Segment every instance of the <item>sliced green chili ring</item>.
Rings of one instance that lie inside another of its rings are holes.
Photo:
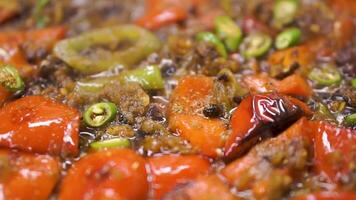
[[[344,118],[344,123],[349,126],[356,126],[356,113],[349,115]]]
[[[300,41],[301,35],[301,30],[295,27],[291,27],[293,28],[289,28],[279,34],[276,39],[275,44],[275,45],[277,49],[284,49],[292,46],[296,44]]]
[[[353,88],[356,88],[356,78],[354,78],[351,80],[351,84]]]
[[[299,4],[298,0],[277,0],[275,3],[273,10],[273,17],[275,25],[279,28],[283,27],[283,26],[292,22],[295,18],[298,10]]]
[[[90,106],[84,113],[83,119],[86,124],[91,127],[99,127],[104,125],[114,120],[116,116],[117,111],[117,107],[115,104],[108,102],[100,102],[102,103],[97,103]]]
[[[268,52],[272,44],[272,40],[271,37],[265,34],[261,33],[257,33],[250,35],[244,39],[244,40],[241,46],[242,55],[247,59],[252,58],[260,57],[261,56]]]
[[[150,32],[137,26],[131,25],[123,25],[119,26],[100,29],[85,33],[76,37],[63,40],[56,44],[54,50],[54,54],[59,58],[75,69],[85,74],[92,74],[108,70],[119,66],[130,67],[148,56],[155,51],[159,49],[160,45],[160,42],[157,37]],[[94,50],[106,45],[114,47],[115,48],[110,50],[99,49],[93,54],[87,53],[90,49]],[[127,46],[122,50],[114,49],[120,46],[122,44],[121,46]]]
[[[342,78],[340,73],[334,65],[330,64],[325,64],[319,68],[314,68],[310,73],[308,77],[317,85],[322,86],[328,86],[337,85],[341,82]]]
[[[215,48],[220,55],[221,56],[225,58],[227,58],[227,52],[224,45],[220,39],[214,34],[210,32],[201,32],[196,35],[196,39],[201,42],[202,41],[207,42],[213,44]]]
[[[241,43],[242,37],[242,32],[241,30],[231,18],[227,16],[219,16],[215,18],[215,27],[217,35],[223,40],[227,49],[231,52],[233,52],[237,50],[240,43]]]
[[[132,145],[131,144],[129,140],[130,139],[124,138],[113,138],[115,139],[111,139],[100,141],[92,142],[90,145],[91,148],[95,150],[107,149],[112,148],[128,148]]]
[[[86,80],[78,81],[75,88],[78,93],[98,92],[105,87],[103,86],[116,82],[127,83],[132,82],[139,83],[144,89],[149,90],[158,90],[164,88],[164,81],[161,74],[159,67],[155,65],[151,65],[143,68],[138,68],[133,70],[125,71],[116,76],[99,78],[92,79]]]
[[[17,69],[9,65],[3,65],[5,66],[0,66],[0,85],[7,89],[8,91],[13,92],[21,91],[23,90],[25,86],[24,82],[20,76],[20,75]]]

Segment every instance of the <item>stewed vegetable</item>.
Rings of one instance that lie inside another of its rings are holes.
[[[102,103],[97,103],[92,105],[88,108],[86,110],[84,113],[83,117],[84,121],[88,126],[95,127],[99,127],[104,125],[112,121],[113,121],[116,116],[117,112],[117,108],[115,104],[108,102],[100,102]]]

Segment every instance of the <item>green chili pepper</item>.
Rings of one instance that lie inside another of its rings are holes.
[[[127,148],[131,146],[131,145],[130,141],[126,138],[116,138],[112,139],[108,139],[108,140],[94,142],[90,144],[90,147],[95,150],[105,149],[114,148]]]
[[[150,32],[137,26],[131,25],[123,25],[114,27],[101,29],[89,32],[73,38],[63,40],[55,45],[54,52],[56,56],[64,61],[75,69],[85,74],[91,74],[100,72],[120,66],[129,67],[139,62],[153,52],[159,49],[160,45],[160,42],[157,37]],[[117,48],[124,48],[123,50]]]
[[[49,19],[48,17],[43,14],[45,8],[50,2],[50,0],[37,0],[35,6],[34,11],[34,15],[36,22],[36,26],[39,28],[41,28],[45,26]]]
[[[356,126],[356,113],[349,115],[344,118],[344,123],[349,126]]]
[[[115,104],[108,102],[100,102],[102,103],[97,103],[90,106],[84,113],[83,117],[84,121],[88,126],[95,127],[99,127],[104,125],[114,120],[117,112],[117,108]]]
[[[276,48],[279,49],[284,49],[292,46],[296,44],[300,41],[301,35],[301,30],[295,27],[293,27],[285,30],[277,36],[275,43]]]
[[[225,58],[227,58],[227,53],[224,45],[216,35],[210,32],[201,32],[196,35],[196,39],[199,41],[209,42],[215,46],[215,48],[220,55],[221,56]]]
[[[259,57],[265,54],[269,49],[271,47],[272,41],[271,37],[265,34],[261,33],[255,33],[245,38],[241,46],[242,55],[246,58],[249,59],[247,58]]]
[[[3,65],[5,66],[0,66],[0,85],[7,89],[8,91],[13,92],[21,91],[24,89],[25,85],[16,68],[13,67],[9,65]]]
[[[280,28],[283,26],[292,22],[296,16],[298,9],[299,5],[299,1],[297,0],[276,0],[275,3],[273,10],[273,17],[275,25],[279,28]]]
[[[353,88],[356,88],[356,78],[354,78],[351,80],[351,84]]]
[[[308,77],[316,84],[320,86],[328,86],[337,85],[341,82],[342,78],[340,73],[337,69],[333,64],[325,64],[319,68],[314,68],[310,73]]]
[[[217,35],[224,41],[225,45],[230,52],[236,51],[242,39],[242,32],[241,30],[231,18],[227,16],[219,16],[215,18],[215,26]]]
[[[153,65],[142,68],[140,68],[120,73],[119,75],[108,77],[101,78],[97,78],[89,80],[78,81],[76,86],[76,90],[80,93],[81,92],[95,92],[99,91],[104,88],[105,85],[115,82],[119,82],[124,83],[132,82],[139,83],[144,89],[151,90],[156,90],[164,88],[164,81],[161,75],[160,69],[156,65]]]

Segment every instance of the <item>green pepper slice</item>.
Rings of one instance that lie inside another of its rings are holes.
[[[300,41],[301,36],[301,32],[299,28],[293,27],[285,30],[278,35],[275,42],[275,45],[277,49],[284,49],[292,46],[296,44]]]
[[[348,126],[356,126],[356,113],[349,115],[344,118],[344,123]]]
[[[85,33],[76,37],[63,40],[56,44],[54,50],[54,54],[59,58],[75,69],[85,74],[91,74],[100,72],[120,66],[129,67],[139,62],[153,52],[159,49],[160,45],[160,42],[157,37],[150,32],[137,26],[131,25],[123,25],[119,26],[100,29]],[[95,53],[90,52],[90,50],[95,50]],[[104,47],[110,48],[106,50]],[[119,48],[125,48],[122,50]]]
[[[164,81],[161,74],[159,67],[155,65],[151,65],[146,67],[122,72],[118,75],[109,77],[98,78],[87,80],[78,81],[76,87],[77,92],[81,93],[82,92],[95,92],[99,91],[104,88],[104,86],[113,82],[127,83],[132,82],[139,83],[144,89],[149,90],[156,90],[164,88]]]
[[[354,78],[351,80],[351,84],[353,88],[356,88],[356,78]]]
[[[97,103],[90,106],[84,113],[83,117],[84,121],[88,126],[93,127],[99,127],[104,125],[114,120],[117,112],[117,107],[114,103],[106,102],[100,102],[102,103]]]
[[[259,57],[263,55],[268,51],[272,44],[272,40],[271,37],[265,34],[261,33],[257,33],[250,35],[244,39],[244,40],[241,46],[242,55],[246,58],[248,59],[250,58],[254,58]]]
[[[318,68],[314,68],[310,73],[308,77],[316,84],[320,86],[328,86],[337,85],[341,82],[342,78],[340,73],[337,69],[333,64],[325,64]]]
[[[198,41],[202,41],[207,42],[213,44],[218,53],[224,58],[227,58],[227,52],[224,45],[220,39],[214,34],[210,32],[201,32],[196,35],[197,42]]]
[[[24,82],[20,76],[18,70],[15,68],[9,65],[3,65],[5,66],[0,66],[0,85],[7,89],[8,91],[13,92],[21,91],[23,90],[25,86]]]
[[[115,138],[113,139],[108,139],[108,140],[92,142],[90,145],[91,148],[95,150],[107,149],[112,148],[129,148],[131,145],[130,141],[126,138]]]
[[[279,28],[283,27],[283,26],[292,22],[296,16],[299,6],[299,1],[297,0],[277,0],[275,3],[273,10],[273,16],[274,24]]]
[[[231,18],[227,16],[219,16],[215,18],[215,27],[217,35],[223,40],[227,49],[231,52],[233,52],[237,50],[240,43],[241,43],[242,37],[242,32],[241,30]]]

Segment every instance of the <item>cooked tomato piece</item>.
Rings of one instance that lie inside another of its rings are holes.
[[[351,176],[353,168],[356,164],[356,131],[351,129],[344,128],[340,128],[326,122],[320,122],[314,122],[314,136],[315,166],[317,171],[324,174],[332,181],[336,183],[344,176]]]
[[[290,99],[291,97],[271,93],[273,94],[259,94],[246,97],[237,108],[232,115],[231,119],[232,133],[228,138],[225,144],[225,155],[229,160],[240,156],[247,152],[251,147],[264,137],[268,137],[281,131],[297,120],[303,115],[303,111],[299,106],[294,104]]]
[[[171,96],[169,108],[169,112],[170,116],[177,113],[178,114],[182,113],[187,114],[202,114],[202,109],[209,104],[209,102],[213,94],[213,89],[214,85],[213,78],[208,77],[204,76],[186,76],[180,80],[177,86],[174,90]]]
[[[269,56],[268,61],[269,65],[272,67],[281,67],[285,69],[290,68],[293,64],[297,63],[304,72],[311,67],[311,65],[315,60],[316,56],[315,55],[315,51],[308,47],[312,45],[313,45],[314,42],[309,43],[311,44],[306,45],[306,44],[294,47],[289,48],[284,50],[280,50],[275,52]],[[318,47],[313,47],[316,48]]]
[[[288,76],[282,80],[280,81],[274,79],[265,74],[260,74],[258,75],[253,75],[245,77],[243,80],[251,92],[263,93],[267,92],[271,92],[275,91],[283,94],[299,96],[303,97],[308,98],[312,95],[312,89],[308,84],[306,80],[304,79],[299,75],[295,74]]]
[[[182,115],[176,115],[171,119],[170,126],[171,129],[176,131],[180,136],[189,141],[192,145],[200,150],[202,154],[212,157],[216,157],[219,148],[223,147],[223,137],[226,130],[226,126],[225,126],[224,122],[218,119],[207,119],[203,117],[194,115],[186,115],[180,114]]]
[[[1,199],[38,200],[45,200],[49,198],[60,176],[60,167],[58,159],[47,155],[36,155],[28,153],[17,152],[1,149],[0,152],[0,195]]]
[[[4,87],[0,86],[0,105],[5,102],[8,97],[9,97],[11,93],[7,91]]]
[[[157,29],[167,25],[173,24],[178,22],[183,21],[187,18],[191,9],[194,9],[208,2],[205,0],[146,0],[146,10],[144,15],[136,21],[136,25],[137,24],[146,28],[151,29]]]
[[[182,79],[174,91],[171,98],[169,108],[169,125],[170,129],[180,134],[180,136],[187,140],[205,155],[216,158],[218,149],[223,146],[223,137],[226,130],[226,127],[223,121],[219,119],[209,119],[203,116],[203,109],[210,104],[213,94],[213,78],[202,76],[187,76]]]
[[[18,69],[20,73],[23,77],[27,77],[33,75],[35,70],[34,67],[31,67],[27,60],[26,51],[25,53],[21,47],[24,43],[28,43],[36,47],[36,49],[42,49],[48,52],[50,52],[55,43],[64,37],[66,33],[67,29],[61,26],[60,27],[56,27],[34,30],[19,32],[0,32],[0,49],[4,51],[0,56],[0,62],[14,65]],[[32,48],[31,51],[35,51]]]
[[[20,12],[20,7],[19,2],[15,1],[1,1],[0,4],[0,24],[1,24],[14,17]]]
[[[197,200],[213,200],[217,199],[226,200],[236,200],[241,199],[234,196],[230,191],[227,185],[225,185],[223,181],[216,175],[210,175],[208,176],[201,176],[181,188],[177,188],[177,190],[170,193],[163,200],[178,200],[182,199]]]
[[[317,193],[309,194],[305,195],[296,197],[295,200],[352,200],[356,199],[356,195],[355,193],[339,192],[321,192]]]
[[[308,85],[307,81],[300,76],[300,75],[295,74],[287,77],[280,81],[277,86],[277,91],[283,94],[292,95],[294,95],[308,98],[311,97],[312,93],[312,88]]]
[[[40,96],[27,96],[6,105],[0,111],[0,117],[2,121],[0,124],[0,146],[19,149],[32,152],[41,153],[60,154],[64,155],[71,154],[76,154],[78,151],[79,127],[79,113],[74,109],[62,104],[53,101]]]
[[[104,199],[147,200],[148,189],[148,185],[144,159],[131,150],[127,149],[113,149],[106,151],[101,151],[86,155],[78,161],[69,169],[68,173],[64,178],[60,188],[59,196],[59,200],[76,199],[85,199],[89,200]]]
[[[152,179],[151,182],[152,194],[152,198],[158,200],[162,198],[165,194],[171,190],[177,185],[185,183],[195,178],[199,175],[207,173],[209,169],[209,162],[199,156],[191,155],[193,156],[165,155],[166,156],[153,157],[148,159]]]

